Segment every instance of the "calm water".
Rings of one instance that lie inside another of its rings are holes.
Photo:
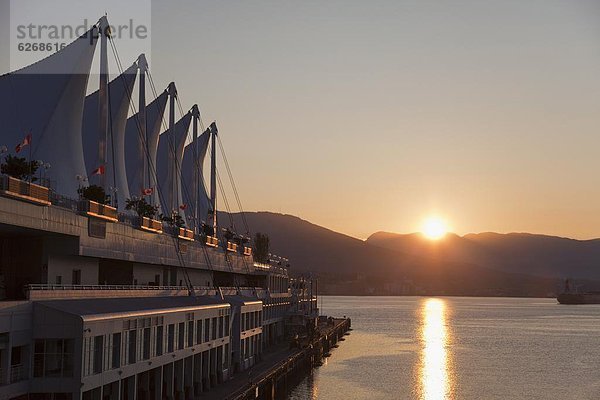
[[[420,399],[427,400],[450,399],[600,399],[600,305],[571,306],[559,305],[554,299],[382,297],[324,297],[322,308],[325,314],[351,317],[354,330],[327,361],[293,391],[289,399]]]

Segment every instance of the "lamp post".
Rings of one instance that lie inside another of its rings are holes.
[[[49,163],[45,163],[43,166],[43,173],[42,184],[47,187],[50,187],[50,185],[47,180],[47,170],[51,168],[51,164]]]
[[[87,177],[83,176],[78,174],[77,176],[76,174],[76,178],[78,182],[78,188],[81,189],[83,184],[88,181]]]
[[[118,188],[116,187],[110,186],[109,189],[110,194],[109,197],[110,197],[109,200],[110,205],[116,208],[118,208],[118,204],[117,194]]]
[[[41,184],[42,174],[42,168],[44,164],[45,163],[41,160],[36,160],[35,162],[38,172],[38,179],[40,182]]]
[[[5,158],[6,158],[8,154],[8,150],[7,146],[3,145],[4,146],[0,146],[0,161],[1,161]]]

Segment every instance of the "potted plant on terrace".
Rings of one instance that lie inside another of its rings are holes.
[[[160,220],[155,219],[156,215],[158,211],[158,207],[150,204],[143,198],[137,198],[133,199],[126,199],[126,210],[133,210],[139,216],[140,220],[140,227],[141,229],[153,232],[160,233],[162,232],[162,224]]]
[[[194,240],[194,235],[193,231],[185,227],[185,222],[180,214],[174,212],[171,217],[161,215],[161,220],[165,222],[173,228],[175,234],[181,239],[192,241]]]
[[[80,211],[89,216],[112,222],[118,221],[117,209],[107,204],[108,200],[105,191],[101,186],[95,185],[89,185],[91,186],[79,187],[78,192],[81,197],[80,204]]]
[[[50,205],[48,188],[32,183],[37,181],[35,174],[39,166],[36,161],[28,161],[24,158],[16,156],[8,155],[0,166],[0,172],[3,174],[0,181],[0,189],[4,195],[43,205]]]

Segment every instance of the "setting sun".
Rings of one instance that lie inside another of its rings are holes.
[[[447,226],[444,220],[438,217],[430,217],[425,220],[423,225],[422,232],[425,237],[432,240],[436,240],[442,238],[447,232]]]

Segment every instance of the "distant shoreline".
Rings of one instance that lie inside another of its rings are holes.
[[[507,296],[479,295],[463,295],[441,294],[434,294],[408,295],[370,294],[361,294],[357,295],[355,294],[351,295],[347,294],[336,294],[322,293],[317,296],[344,297],[414,297],[445,297],[468,298],[525,298],[532,299],[530,298],[549,299],[556,299],[556,295],[543,297],[539,296],[524,296],[526,295],[521,296],[513,295]]]

